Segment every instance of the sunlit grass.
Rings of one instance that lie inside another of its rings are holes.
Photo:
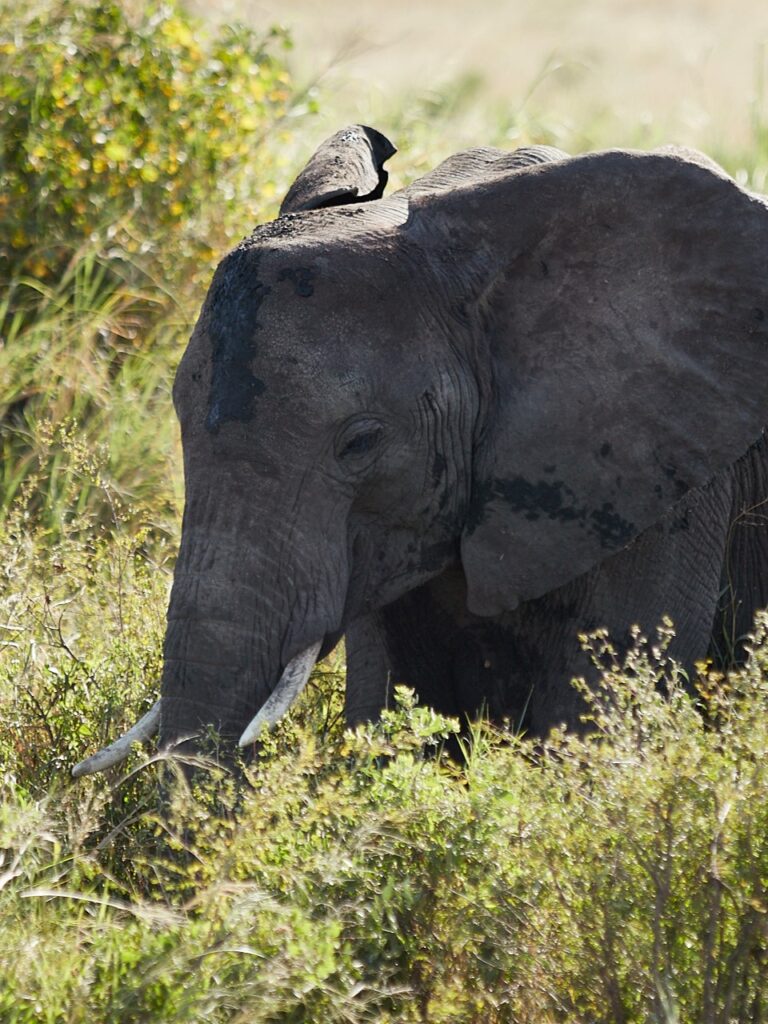
[[[77,438],[76,450],[98,461],[112,493],[137,505],[152,505],[158,516],[166,520],[178,496],[178,479],[174,480],[176,430],[170,399],[173,370],[188,336],[193,313],[170,295],[132,269],[132,282],[121,280],[122,262],[86,245],[75,251],[55,285],[22,276],[11,282],[0,302],[0,382],[0,420],[3,424],[0,490],[5,514],[27,483],[34,482],[34,496],[29,503],[54,531],[65,519],[91,508],[98,518],[111,515],[103,503],[104,491],[98,491],[72,458],[75,448],[63,442]],[[80,476],[81,486],[74,490],[69,475]]]

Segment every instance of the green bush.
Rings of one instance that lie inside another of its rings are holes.
[[[750,1024],[764,1020],[768,993],[768,651],[763,620],[749,667],[731,678],[704,678],[695,702],[663,650],[667,629],[655,649],[638,637],[636,649],[621,663],[601,636],[592,641],[606,674],[589,701],[595,730],[585,738],[558,734],[541,746],[478,726],[462,769],[440,755],[440,744],[458,725],[416,705],[406,690],[378,726],[345,733],[336,725],[318,740],[318,725],[339,702],[335,683],[330,697],[321,683],[270,739],[240,792],[220,773],[191,793],[180,779],[166,813],[158,813],[154,767],[66,785],[66,763],[116,730],[133,702],[137,713],[149,698],[145,678],[156,670],[161,630],[158,616],[143,634],[141,604],[160,596],[135,545],[111,569],[103,551],[92,553],[99,571],[90,588],[73,549],[60,580],[3,606],[4,617],[18,626],[0,691],[8,692],[26,660],[29,694],[0,707],[6,736],[0,785],[0,1018],[22,1024],[97,1020],[191,1022],[466,1024]],[[111,625],[97,639],[99,617]]]
[[[65,501],[74,505],[74,493],[87,482],[113,510],[114,522],[98,528],[87,511],[74,515],[54,534],[46,528],[33,525],[38,516],[29,512],[20,498],[0,526],[0,776],[5,772],[24,793],[38,799],[54,781],[67,777],[69,768],[87,750],[101,747],[130,724],[137,708],[145,710],[156,700],[159,686],[165,608],[170,582],[170,546],[157,539],[157,531],[139,527],[139,512],[124,513],[118,497],[110,492],[98,459],[66,436],[61,443],[67,455]],[[70,472],[77,465],[79,477]]]
[[[286,35],[275,29],[262,36],[244,27],[226,27],[213,39],[173,0],[146,3],[135,18],[119,0],[49,0],[29,14],[10,0],[3,0],[0,9],[0,206],[3,222],[0,255],[6,274],[20,266],[43,277],[61,265],[55,244],[90,237],[94,232],[120,236],[131,248],[140,249],[146,237],[164,237],[167,252],[170,236],[181,231],[192,256],[195,247],[211,255],[209,230],[235,213],[244,233],[274,178],[264,173],[258,186],[263,139],[287,111],[293,96],[290,78],[278,50],[290,44]]]
[[[155,522],[164,523],[178,495],[178,480],[168,468],[180,465],[170,391],[175,368],[216,259],[254,223],[267,218],[285,185],[286,116],[297,100],[283,57],[290,40],[281,29],[264,33],[229,25],[212,36],[173,0],[134,7],[116,0],[44,0],[28,9],[0,0],[0,303],[0,515],[5,515],[25,487],[24,506],[56,534],[62,522],[90,508],[102,524],[115,518],[104,488],[94,487],[70,456],[76,447],[107,453],[102,470],[112,495],[130,498],[131,507],[155,505]]]
[[[140,266],[100,255],[97,245],[89,245],[74,254],[70,265],[49,283],[26,277],[15,279],[0,296],[0,524],[20,500],[26,512],[51,531],[46,539],[52,544],[66,522],[88,510],[100,524],[113,523],[116,503],[144,513],[151,506],[151,519],[159,528],[176,530],[177,503],[181,497],[180,456],[176,451],[177,429],[170,393],[175,367],[191,330],[194,298],[174,297],[168,289],[160,289]]]

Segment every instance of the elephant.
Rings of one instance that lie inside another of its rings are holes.
[[[225,744],[248,746],[291,705],[315,665],[345,636],[347,659],[345,714],[350,725],[377,719],[397,682],[413,687],[420,701],[464,720],[483,713],[542,737],[556,724],[579,730],[584,708],[570,681],[591,671],[577,635],[604,626],[621,646],[635,623],[651,631],[665,614],[676,624],[671,654],[687,667],[708,654],[737,656],[756,610],[768,604],[768,536],[758,511],[768,500],[768,456],[762,430],[768,418],[768,202],[740,187],[707,157],[690,150],[608,151],[572,157],[551,147],[469,149],[390,196],[383,164],[397,151],[379,131],[356,124],[325,141],[293,184],[275,220],[259,226],[219,263],[172,389],[182,434],[186,495],[180,547],[168,614],[161,699],[127,736],[74,769],[80,775],[120,760],[132,741],[159,730],[161,746],[193,749],[213,726]]]

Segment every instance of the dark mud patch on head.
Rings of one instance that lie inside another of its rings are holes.
[[[252,363],[256,353],[256,340],[260,325],[257,318],[260,307],[271,290],[258,278],[259,259],[248,250],[238,249],[231,253],[219,267],[208,298],[209,332],[211,340],[212,372],[207,414],[205,426],[212,433],[217,433],[223,424],[233,421],[247,422],[253,418],[255,399],[266,390],[266,385],[252,373]]]

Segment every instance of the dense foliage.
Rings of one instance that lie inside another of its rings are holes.
[[[252,183],[261,161],[260,142],[276,120],[285,114],[292,97],[289,75],[274,46],[288,38],[275,30],[265,37],[243,27],[225,28],[212,39],[171,0],[149,3],[133,14],[116,0],[57,0],[25,14],[14,4],[3,3],[0,37],[0,190],[4,224],[0,256],[7,272],[20,266],[46,278],[62,265],[57,245],[103,232],[113,240],[117,234],[130,250],[139,248],[149,235],[166,240],[178,261],[179,235],[190,256],[211,255],[208,232],[222,216],[252,217],[263,197]],[[267,174],[261,188],[270,188]]]
[[[66,596],[82,568],[70,561],[67,580],[4,605],[15,624],[16,652],[5,661],[0,714],[4,722],[0,878],[0,1019],[17,1022],[146,1021],[528,1022],[757,1021],[765,1019],[768,946],[768,646],[763,622],[750,668],[727,681],[713,675],[701,681],[698,707],[665,657],[666,628],[652,647],[639,638],[626,664],[619,664],[603,636],[592,639],[593,652],[606,669],[604,687],[590,700],[595,733],[584,739],[557,734],[538,751],[521,738],[479,727],[466,742],[467,764],[459,767],[438,752],[457,724],[416,706],[406,690],[378,727],[351,733],[341,730],[339,677],[333,667],[316,674],[314,689],[247,772],[244,789],[216,771],[191,794],[181,778],[170,789],[164,762],[67,787],[64,764],[123,723],[125,700],[140,710],[157,663],[160,636],[158,576],[137,548],[97,551],[97,580]],[[157,792],[163,770],[171,808],[161,811]],[[73,601],[84,635],[74,635]]]
[[[74,509],[65,500],[66,475],[79,472],[65,439],[74,433],[92,454],[102,447],[112,496],[130,493],[133,506],[151,498],[155,520],[167,517],[179,492],[167,469],[175,434],[168,396],[174,368],[194,317],[194,305],[218,255],[269,212],[284,175],[279,149],[288,145],[285,119],[299,101],[281,55],[289,37],[275,30],[262,35],[241,27],[229,27],[212,36],[171,1],[130,10],[117,2],[50,0],[28,11],[0,2],[0,260],[0,351],[1,499],[5,508],[25,485],[53,530],[74,511],[93,508],[102,520],[113,518],[113,504],[85,476]]]
[[[664,654],[667,629],[619,666],[604,637],[590,641],[606,671],[604,688],[590,701],[596,731],[586,739],[555,735],[544,747],[482,726],[464,741],[467,763],[459,765],[439,752],[457,725],[415,705],[407,691],[379,727],[345,734],[340,719],[343,651],[318,669],[306,697],[237,785],[211,765],[193,793],[171,763],[137,752],[124,771],[70,785],[67,769],[136,719],[156,697],[166,601],[180,517],[180,461],[170,395],[171,379],[217,254],[270,214],[310,144],[308,130],[297,155],[294,127],[311,106],[287,73],[284,33],[228,28],[208,33],[179,6],[44,0],[25,9],[0,0],[0,907],[0,1020],[22,1024],[92,1022],[448,1022],[738,1024],[768,1020],[768,627],[761,622],[751,664],[729,679],[703,674],[694,701]],[[402,181],[464,144],[545,141],[570,147],[632,140],[600,139],[597,119],[574,127],[534,109],[477,114],[475,85],[465,81],[388,112],[386,128],[402,148],[394,178]],[[743,181],[766,181],[765,123],[758,119],[749,159],[732,156]]]

